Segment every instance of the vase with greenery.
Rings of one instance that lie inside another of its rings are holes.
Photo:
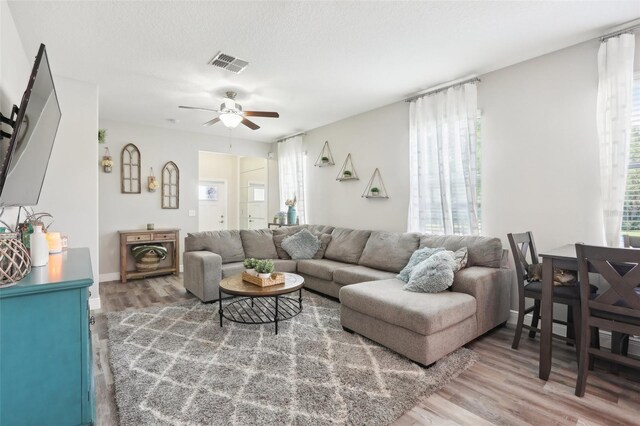
[[[275,269],[274,263],[270,260],[266,259],[264,260],[258,260],[255,266],[255,270],[258,274],[258,277],[264,279],[270,278]]]
[[[296,211],[297,199],[295,195],[294,195],[293,199],[290,199],[286,200],[285,205],[288,206],[287,217],[287,223],[290,225],[295,225],[297,222],[297,209]]]
[[[370,190],[372,196],[379,196],[380,192],[379,188],[375,187],[372,187]]]
[[[167,248],[161,245],[155,245],[150,244],[146,245],[140,245],[132,247],[131,251],[135,261],[136,261],[136,269],[141,272],[149,272],[157,270],[160,262],[166,258],[168,254]]]
[[[243,264],[246,269],[245,273],[246,272],[251,275],[256,276],[257,276],[257,273],[255,269],[256,265],[258,261],[254,258],[248,258],[244,260]]]

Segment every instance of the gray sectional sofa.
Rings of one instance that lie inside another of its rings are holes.
[[[415,233],[400,233],[358,230],[318,225],[303,225],[269,230],[215,231],[190,234],[185,238],[184,269],[184,287],[205,302],[217,300],[219,280],[245,270],[242,263],[245,258],[273,259],[277,271],[297,273],[304,277],[306,288],[340,299],[342,325],[348,331],[355,332],[386,346],[421,364],[428,365],[507,320],[509,316],[510,292],[515,273],[508,265],[508,255],[497,238],[466,236],[439,236]],[[406,265],[412,253],[421,247],[443,247],[450,250],[468,247],[468,266],[456,273],[453,285],[450,290],[435,294],[409,292],[402,289],[404,283],[396,278],[397,273]],[[304,227],[320,237],[323,244],[316,259],[291,260],[279,245],[284,238],[297,232]]]

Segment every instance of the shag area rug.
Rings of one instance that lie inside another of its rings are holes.
[[[108,314],[110,361],[115,383],[116,398],[121,425],[309,425],[348,424],[373,426],[389,424],[415,405],[421,398],[436,391],[474,363],[477,355],[464,347],[442,359],[429,369],[421,368],[407,359],[365,338],[342,331],[339,318],[339,303],[304,291],[303,312],[295,318],[279,323],[279,335],[274,335],[274,325],[241,325],[225,320],[222,329],[219,324],[218,305],[190,301],[179,304]]]

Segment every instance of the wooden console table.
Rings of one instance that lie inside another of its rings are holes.
[[[133,230],[119,231],[120,237],[120,274],[122,283],[126,283],[128,279],[144,278],[150,276],[163,275],[170,274],[179,275],[179,229],[158,229],[154,230]],[[157,270],[151,271],[139,272],[135,270],[129,270],[127,264],[129,259],[133,260],[130,250],[130,246],[141,244],[160,244],[167,247],[168,251],[168,256],[160,265]]]

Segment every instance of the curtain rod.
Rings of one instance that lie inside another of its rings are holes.
[[[297,136],[304,136],[307,134],[304,132],[300,132],[295,134],[278,139],[274,142],[279,143],[280,143],[288,139],[290,139]]]
[[[600,41],[603,42],[611,38],[617,37],[623,34],[628,33],[632,33],[639,28],[640,28],[640,24],[636,24],[621,30],[606,34],[600,37]]]
[[[412,102],[420,98],[438,93],[446,90],[453,87],[458,87],[468,83],[477,83],[481,81],[479,77],[475,77],[459,81],[455,81],[451,83],[441,87],[437,87],[433,89],[429,89],[426,91],[410,97],[404,100],[406,102]]]

